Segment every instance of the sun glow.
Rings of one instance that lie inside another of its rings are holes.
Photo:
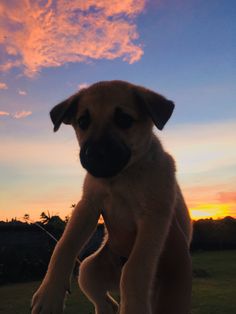
[[[190,210],[191,218],[195,220],[199,219],[210,218],[216,219],[218,218],[222,218],[226,216],[229,216],[231,212],[231,209],[232,205],[230,204],[208,203],[210,204],[205,203],[207,204],[200,204],[194,207],[190,207]]]

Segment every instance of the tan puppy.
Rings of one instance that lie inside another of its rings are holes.
[[[162,96],[145,88],[121,81],[110,81],[97,83],[81,91],[53,108],[50,114],[56,132],[62,123],[70,124],[74,127],[80,147],[80,158],[82,166],[88,171],[85,179],[82,199],[77,205],[65,230],[53,253],[46,276],[32,300],[32,313],[55,314],[62,313],[65,294],[69,290],[71,273],[77,255],[95,229],[100,215],[102,214],[108,232],[108,236],[101,248],[82,262],[80,269],[79,282],[81,288],[94,305],[96,314],[142,314],[185,314],[189,312],[191,289],[191,264],[188,249],[191,237],[191,224],[188,212],[175,177],[175,165],[171,156],[164,151],[162,145],[152,131],[154,123],[161,130],[173,112],[174,104]],[[119,306],[109,293],[116,289],[120,291],[120,302]]]

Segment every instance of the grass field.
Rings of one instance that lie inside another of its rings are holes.
[[[236,313],[236,251],[221,251],[217,252],[209,252],[193,253],[193,263],[194,273],[198,275],[193,279],[193,289],[192,312],[194,314],[231,314]],[[31,296],[40,283],[35,282],[29,283],[0,286],[0,313],[9,314],[25,314],[30,312],[29,307]],[[81,293],[77,287],[77,286],[74,282],[72,294],[67,301],[65,313],[68,314],[74,314],[78,313],[85,314],[90,314],[94,313],[91,305]]]

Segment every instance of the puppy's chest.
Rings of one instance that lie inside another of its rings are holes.
[[[104,208],[104,217],[106,224],[111,226],[113,228],[117,227],[117,228],[126,230],[130,230],[136,229],[136,225],[138,220],[145,214],[146,209],[146,205],[144,193],[135,187],[129,184],[126,184],[117,186],[115,185],[110,188],[110,192],[108,196],[105,201]]]

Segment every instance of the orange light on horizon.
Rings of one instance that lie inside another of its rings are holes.
[[[233,216],[232,214],[233,212],[232,207],[236,204],[231,204],[225,203],[227,204],[215,203],[204,203],[198,205],[194,207],[190,207],[190,214],[192,219],[195,220],[201,219],[210,218],[216,219],[223,218],[226,216]]]
[[[67,204],[71,204],[66,200],[52,202],[54,201],[50,198],[49,201],[44,200],[44,202],[34,203],[36,202],[28,203],[27,205],[28,209],[24,206],[23,201],[20,207],[16,206],[15,205],[15,209],[9,210],[8,211],[0,209],[0,221],[11,221],[11,219],[16,219],[24,222],[24,215],[28,213],[32,222],[40,220],[40,215],[44,210],[45,212],[49,211],[50,215],[53,216],[58,215],[62,220],[67,216],[71,216],[73,208]],[[210,218],[217,219],[221,219],[226,216],[230,216],[236,218],[236,202],[232,199],[227,202],[204,202],[202,199],[202,202],[196,202],[195,199],[192,203],[190,198],[188,198],[187,202],[191,218],[194,220]],[[81,197],[71,195],[71,199],[78,199]],[[103,219],[100,216],[98,223],[103,223]],[[11,207],[13,207],[14,203],[10,203]]]

